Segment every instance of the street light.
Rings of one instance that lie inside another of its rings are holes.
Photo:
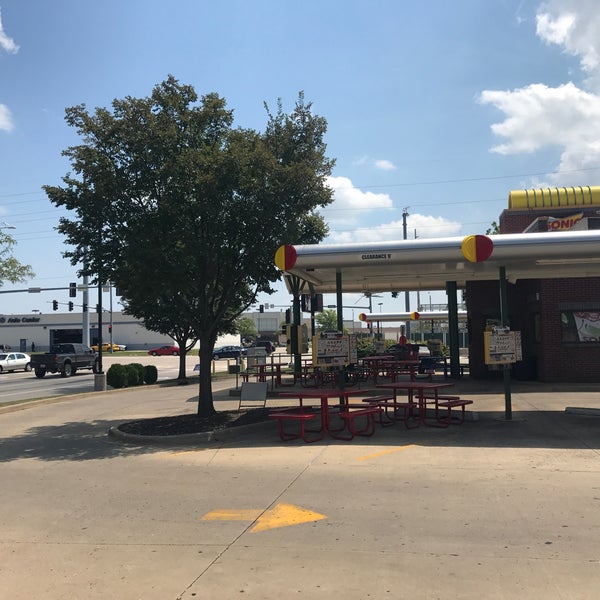
[[[16,227],[7,223],[8,222],[3,221],[2,222],[0,225],[0,229],[16,229]]]

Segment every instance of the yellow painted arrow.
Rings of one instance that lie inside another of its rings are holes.
[[[205,514],[201,519],[205,521],[216,521],[220,520],[231,521],[257,521],[256,525],[251,529],[251,532],[257,532],[277,528],[301,524],[321,520],[327,518],[326,516],[291,504],[280,503],[271,509],[266,511],[248,509],[242,510],[231,510],[225,509],[211,511]]]

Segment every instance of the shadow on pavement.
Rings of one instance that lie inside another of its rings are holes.
[[[23,434],[12,437],[0,438],[0,462],[8,462],[20,459],[29,458],[47,461],[78,461],[108,459],[139,454],[144,454],[158,451],[161,448],[140,444],[122,444],[108,437],[107,432],[110,427],[115,427],[123,421],[116,420],[97,420],[89,422],[68,422],[60,425],[35,427],[28,430]]]

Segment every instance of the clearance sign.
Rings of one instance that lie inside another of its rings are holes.
[[[566,230],[571,228],[584,217],[582,212],[567,217],[561,218],[548,217],[548,231],[553,231]]]

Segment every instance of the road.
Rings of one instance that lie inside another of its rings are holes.
[[[94,391],[94,378],[91,371],[81,371],[69,378],[64,378],[57,374],[47,374],[43,379],[38,379],[33,372],[20,372],[0,374],[0,404],[26,400],[45,398]],[[133,356],[129,355],[115,355],[103,355],[103,368],[105,372],[115,363],[127,364],[135,362],[145,365],[153,364],[157,367],[159,381],[177,378],[179,371],[179,357],[167,356],[160,356],[154,357],[146,355]],[[227,372],[227,364],[235,361],[219,360],[212,362],[211,368],[216,372]],[[194,368],[198,361],[198,356],[187,356],[186,361],[186,373],[190,375],[194,374]]]
[[[273,421],[231,432],[230,437],[189,441],[183,445],[126,443],[106,435],[109,428],[134,419],[194,413],[197,392],[189,386],[142,386],[129,390],[76,396],[0,414],[0,594],[11,600],[140,600],[270,600],[274,599],[417,600],[596,600],[600,586],[600,444],[597,417],[566,413],[565,406],[600,408],[600,385],[587,392],[569,392],[567,386],[524,384],[513,390],[514,422],[499,419],[504,406],[501,380],[474,386],[462,382],[460,393],[472,399],[479,418],[450,428],[393,426],[377,429],[374,435],[346,442],[328,437],[313,444],[280,441]],[[236,409],[224,377],[215,399],[218,410]]]

